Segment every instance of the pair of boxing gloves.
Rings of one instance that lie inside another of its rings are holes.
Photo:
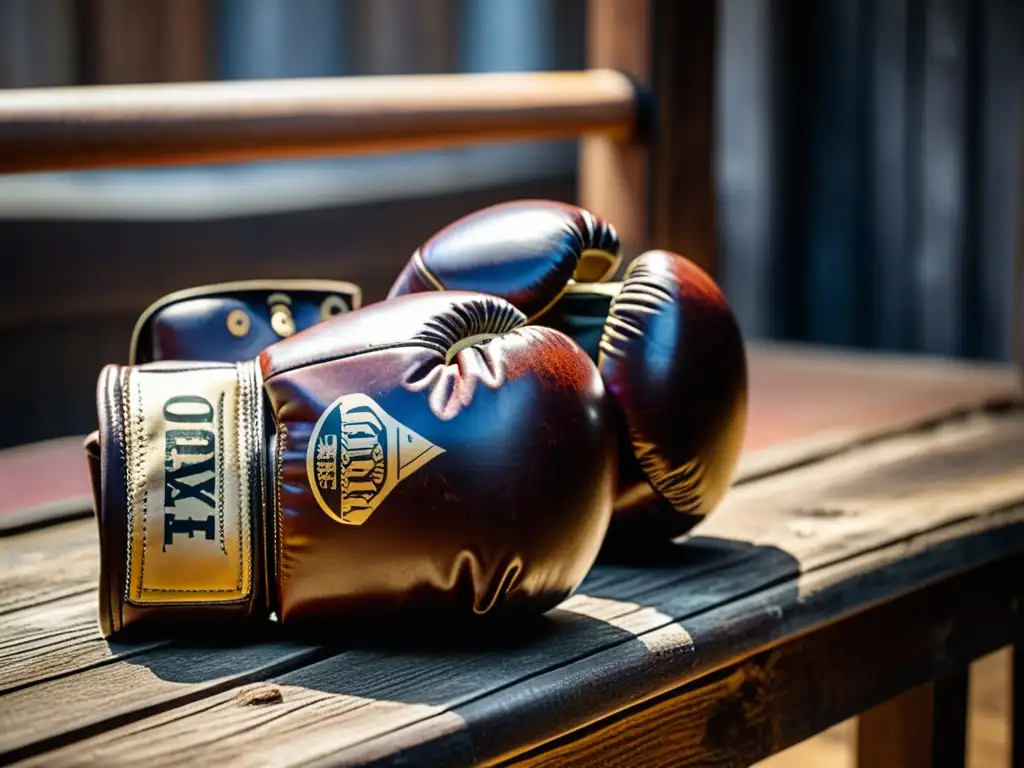
[[[523,201],[485,209],[451,224],[417,250],[382,303],[360,308],[360,291],[349,283],[287,281],[271,294],[242,283],[173,295],[149,308],[135,329],[129,366],[105,366],[97,390],[99,428],[86,442],[101,537],[100,622],[104,632],[252,622],[273,614],[287,626],[419,616],[480,622],[548,611],[577,589],[605,543],[660,541],[685,532],[716,506],[730,483],[746,424],[746,367],[742,339],[726,300],[710,278],[682,256],[655,250],[632,261],[621,283],[605,283],[620,261],[615,228],[578,207],[547,201]]]

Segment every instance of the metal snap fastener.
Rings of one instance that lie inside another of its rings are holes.
[[[350,307],[344,298],[338,295],[331,295],[324,299],[320,306],[320,314],[321,320],[327,320],[336,315],[349,311]]]
[[[246,336],[249,331],[251,323],[249,316],[244,309],[234,309],[227,314],[226,323],[229,332],[234,336],[240,338]]]
[[[287,338],[295,333],[295,326],[294,319],[289,306],[282,304],[276,304],[271,307],[271,326],[275,333],[283,338]]]

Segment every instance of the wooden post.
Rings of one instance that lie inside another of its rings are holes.
[[[580,203],[612,221],[620,231],[628,257],[645,248],[655,247],[678,251],[713,273],[717,248],[714,170],[714,120],[716,9],[715,0],[590,0],[588,22],[588,66],[617,69],[632,77],[647,98],[640,121],[639,134],[622,143],[605,137],[586,138],[581,145]]]
[[[582,138],[579,176],[581,205],[615,223],[628,255],[634,255],[649,244],[650,236],[648,194],[648,150],[640,142],[640,135],[617,141],[608,137],[595,136]],[[587,66],[616,69],[630,76],[639,87],[646,88],[650,86],[651,14],[652,0],[588,0]]]
[[[916,687],[862,713],[858,718],[857,751],[858,764],[867,768],[915,768],[922,766],[962,768],[966,758],[966,736],[969,675],[966,668],[957,673]]]
[[[1012,271],[1013,289],[1011,296],[1012,304],[1009,315],[1011,319],[1011,342],[1013,346],[1013,361],[1017,364],[1020,383],[1024,387],[1024,130],[1018,136],[1017,158],[1018,162],[1017,187],[1016,239]],[[1024,113],[1018,120],[1024,127]]]
[[[1010,738],[1011,742],[1010,759],[1011,768],[1024,768],[1024,632],[1018,621],[1016,639],[1013,645],[1011,667]]]

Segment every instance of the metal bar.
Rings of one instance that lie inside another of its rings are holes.
[[[263,160],[293,157],[393,152],[486,142],[567,138],[596,133],[621,138],[629,137],[636,119],[636,97],[632,83],[617,71],[596,69],[582,72],[468,74],[114,86],[11,90],[0,94],[0,173]]]

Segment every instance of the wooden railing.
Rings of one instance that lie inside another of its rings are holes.
[[[36,89],[0,93],[0,173],[256,160],[412,150],[471,143],[581,137],[580,202],[615,222],[629,252],[654,244],[682,252],[709,270],[714,271],[715,229],[712,144],[715,2],[660,3],[658,24],[651,24],[652,0],[590,0],[587,60],[592,68],[584,72],[450,75]]]
[[[574,138],[586,134],[601,134],[617,140],[629,139],[637,123],[637,97],[630,79],[611,69],[582,72],[398,76],[36,89],[15,90],[0,97],[0,172],[11,172],[268,160],[286,157],[357,154],[427,149],[481,142]]]

